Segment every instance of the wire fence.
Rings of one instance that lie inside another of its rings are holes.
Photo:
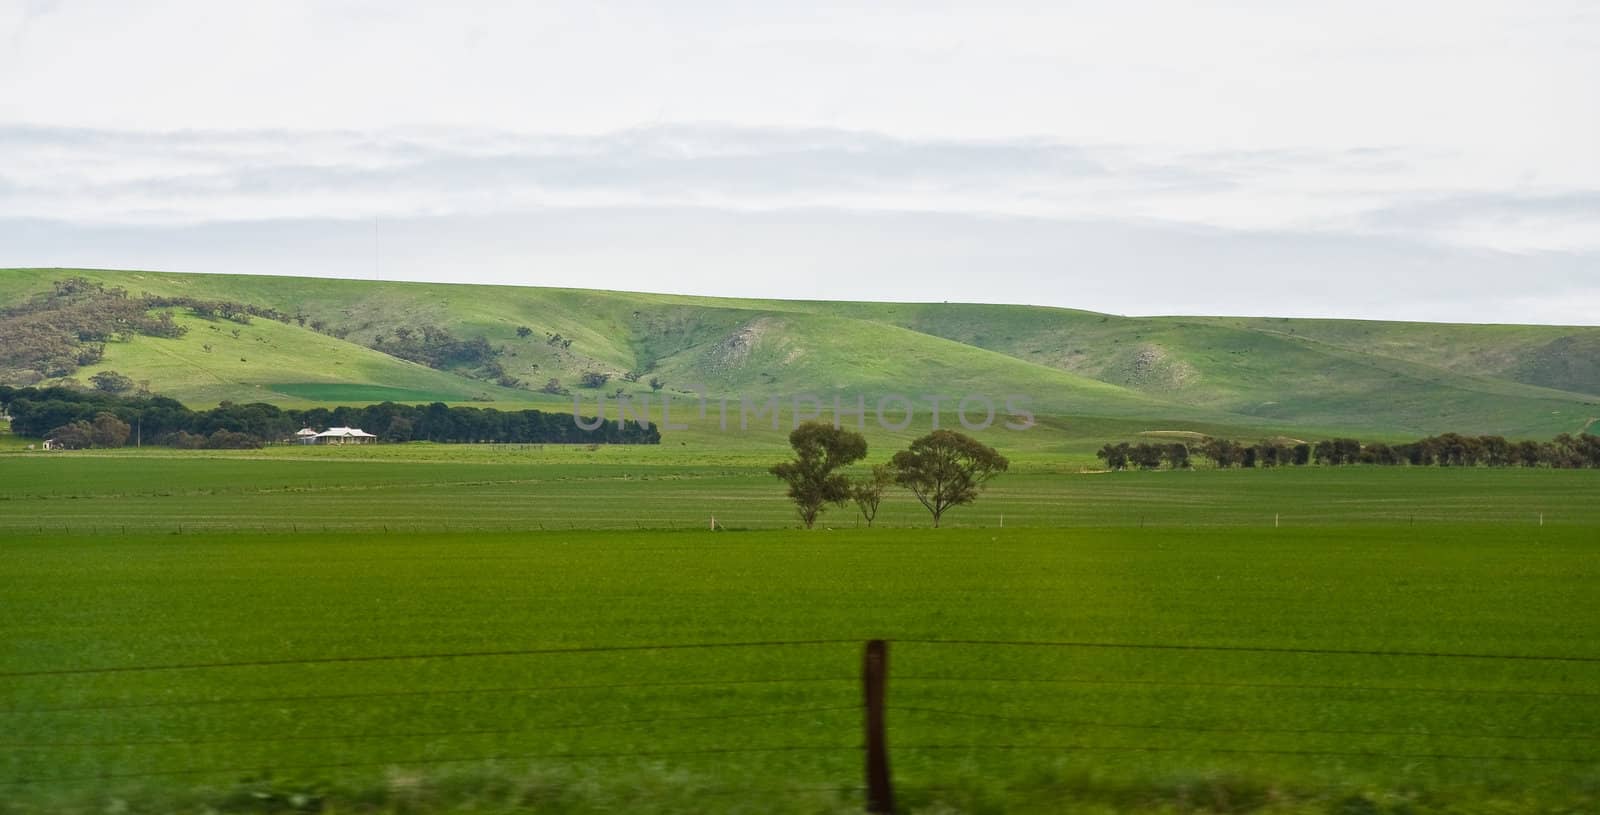
[[[490,522],[475,518],[376,523],[364,518],[298,521],[289,519],[263,520],[261,514],[202,516],[174,522],[167,511],[158,519],[139,518],[117,523],[90,523],[84,514],[72,513],[73,519],[41,523],[36,517],[24,520],[0,519],[0,533],[34,537],[117,537],[151,535],[244,534],[307,536],[351,534],[374,535],[508,534],[605,532],[766,532],[804,529],[784,506],[764,515],[715,514],[659,518],[607,515],[555,519]],[[973,530],[1119,528],[1231,528],[1314,529],[1332,526],[1437,527],[1521,527],[1561,529],[1593,525],[1591,514],[1472,508],[1442,508],[1410,513],[1360,513],[1339,510],[1286,512],[1226,511],[1181,515],[1163,507],[1148,513],[1069,510],[1053,515],[1030,512],[969,514],[941,520],[941,528]],[[871,526],[853,518],[823,519],[817,527],[829,529],[922,529],[931,526],[926,516],[907,515],[880,519]]]
[[[0,709],[0,787],[66,789],[141,779],[312,774],[376,769],[487,765],[504,762],[691,761],[697,759],[827,756],[819,766],[829,777],[790,787],[727,786],[727,794],[787,791],[866,796],[868,811],[885,811],[888,756],[916,757],[924,771],[949,754],[1113,757],[1128,754],[1355,761],[1397,765],[1424,762],[1498,764],[1600,769],[1600,669],[1600,656],[1268,645],[906,638],[892,641],[916,666],[977,665],[983,670],[889,675],[886,662],[854,672],[838,655],[863,643],[859,637],[792,640],[629,644],[401,653],[353,653],[243,659],[71,666],[0,671],[0,691],[14,703]],[[221,682],[271,669],[449,663],[469,675],[475,660],[519,660],[534,664],[592,656],[778,651],[803,657],[814,673],[535,683],[473,687],[426,687],[150,698],[160,686],[100,687],[134,676],[205,674]],[[1511,700],[1514,715],[1540,697],[1559,704],[1563,726],[1485,726],[1481,721],[1435,723],[1408,704],[1383,709],[1392,720],[1376,724],[1280,723],[1250,719],[1230,708],[1227,721],[1191,721],[1195,689],[1239,689],[1273,699],[1305,691],[1331,706],[1350,694],[1439,695]],[[418,724],[312,732],[230,732],[237,720],[215,716],[226,708],[398,704],[401,714],[427,698],[458,699],[460,712],[494,714],[477,697],[576,694],[587,691],[609,692],[628,703],[623,714],[602,716],[607,700],[581,699],[580,714],[553,721],[509,720],[490,725],[426,726]],[[1280,682],[1182,676],[1182,665],[1166,665],[1162,675],[1070,676],[1027,673],[987,656],[996,649],[1042,655],[1100,653],[1331,661],[1342,682]],[[1549,666],[1549,676],[1505,680],[1501,685],[1390,684],[1365,681],[1351,659],[1383,663]],[[1103,690],[1180,691],[1141,717],[1092,715],[1105,698],[1069,690],[1093,685]],[[1050,706],[1050,712],[1017,711],[995,703],[993,696],[939,691],[947,683],[1047,688],[1027,701]],[[640,711],[649,697],[615,695],[639,690],[688,691],[704,711]],[[629,734],[612,748],[561,746],[556,734]],[[103,735],[77,737],[60,717],[91,712]],[[482,737],[517,737],[521,744],[493,749],[462,749],[458,742]],[[159,710],[181,711],[193,718],[121,721],[104,714],[138,715]],[[297,757],[313,743],[342,752],[326,761]],[[419,743],[444,754],[369,755]],[[245,744],[273,749],[254,762],[234,755]],[[753,688],[784,688],[783,700],[741,694]],[[890,702],[874,701],[873,682],[888,682]],[[839,770],[866,755],[867,776]],[[161,750],[186,750],[185,761],[163,763]],[[871,773],[873,752],[884,750],[882,779]],[[1154,740],[1131,743],[1112,736],[1132,732]],[[888,654],[885,641],[868,641],[868,653]],[[766,721],[765,734],[753,739],[746,726]],[[111,690],[122,695],[111,699],[80,698]],[[789,732],[810,734],[806,740],[781,739]],[[739,702],[740,710],[712,709]]]

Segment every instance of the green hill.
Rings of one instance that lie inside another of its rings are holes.
[[[235,302],[282,313],[284,321],[257,317],[244,324],[168,308],[188,331],[176,339],[137,335],[106,342],[103,358],[69,374],[80,381],[109,368],[198,406],[225,400],[297,404],[378,401],[485,401],[518,405],[570,403],[570,397],[537,392],[551,379],[572,390],[586,371],[611,375],[604,389],[649,392],[652,377],[674,392],[696,384],[717,395],[815,394],[830,404],[834,395],[1025,395],[1040,415],[1131,417],[1212,425],[1405,435],[1449,430],[1522,436],[1578,431],[1600,412],[1600,327],[1501,326],[1203,317],[1132,318],[1066,309],[995,305],[745,300],[568,289],[113,271],[0,269],[0,308],[16,308],[62,279],[80,276],[133,294]],[[429,366],[403,359],[402,340],[426,331],[455,340],[485,340],[502,377],[464,363]]]

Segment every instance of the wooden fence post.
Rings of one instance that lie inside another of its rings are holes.
[[[863,684],[865,708],[865,747],[866,753],[867,813],[892,814],[895,810],[886,739],[885,699],[888,665],[888,649],[885,640],[871,640],[866,643],[863,664]]]

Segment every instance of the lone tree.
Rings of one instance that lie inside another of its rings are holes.
[[[95,374],[89,378],[90,383],[97,389],[106,393],[117,394],[126,392],[134,388],[135,384],[133,379],[115,371],[108,370]]]
[[[910,490],[932,515],[934,528],[939,527],[942,514],[950,507],[972,503],[990,479],[1008,469],[1009,461],[993,449],[970,437],[954,431],[940,429],[914,440],[907,450],[896,453],[892,460],[896,483]]]
[[[851,485],[851,497],[857,505],[869,529],[873,524],[885,489],[894,483],[895,475],[894,470],[886,465],[874,465],[867,476],[857,480]]]
[[[119,448],[125,446],[131,430],[130,426],[109,412],[101,412],[95,417],[91,426],[90,437],[94,447]]]
[[[769,471],[788,484],[788,497],[795,502],[798,514],[807,529],[812,528],[817,517],[828,504],[841,505],[852,499],[851,481],[836,471],[864,458],[867,452],[867,445],[863,435],[822,422],[806,422],[797,427],[788,437],[796,459],[773,466]]]

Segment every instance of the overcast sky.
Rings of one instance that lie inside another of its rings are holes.
[[[1207,313],[1600,324],[1600,4],[1557,0],[1386,2],[850,3],[487,3],[0,0],[0,266],[82,266],[580,286],[741,296],[1023,302],[1134,314]]]

